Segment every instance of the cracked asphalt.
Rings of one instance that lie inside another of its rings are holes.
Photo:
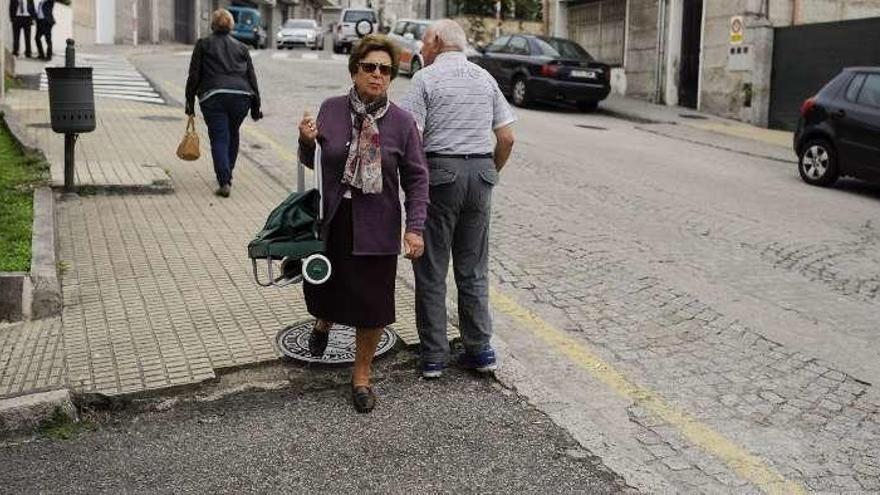
[[[378,370],[379,407],[370,415],[357,415],[347,401],[347,370],[322,370],[280,365],[236,372],[208,385],[171,398],[159,397],[130,403],[120,411],[96,411],[85,414],[89,424],[67,441],[47,436],[10,440],[0,446],[0,485],[4,493],[456,493],[624,493],[634,491],[546,416],[494,381],[452,369],[440,382],[425,382],[413,372],[414,356],[407,351],[380,362]]]

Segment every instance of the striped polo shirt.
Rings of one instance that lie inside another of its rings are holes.
[[[516,121],[516,117],[494,79],[487,71],[468,60],[463,52],[443,52],[436,57],[435,62],[414,75],[409,91],[400,105],[412,113],[419,128],[423,132],[424,148],[426,152],[454,154],[481,154],[493,152],[495,145],[494,130],[508,125]]]

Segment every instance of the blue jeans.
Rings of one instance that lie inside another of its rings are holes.
[[[250,108],[250,97],[246,95],[234,94],[216,94],[204,101],[200,105],[208,130],[215,173],[219,186],[231,184],[233,171],[238,154],[240,138],[239,129]]]

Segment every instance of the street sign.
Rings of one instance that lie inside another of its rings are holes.
[[[739,45],[743,43],[744,37],[744,21],[742,16],[732,16],[730,22],[730,41],[731,45]]]

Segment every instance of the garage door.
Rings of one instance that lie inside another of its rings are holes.
[[[624,50],[626,7],[626,0],[601,0],[594,1],[569,2],[568,15],[568,29],[569,37],[579,43],[591,54],[600,61],[613,65],[623,65]]]
[[[844,68],[854,66],[880,66],[880,18],[816,24],[775,29],[770,112],[770,127],[791,130],[796,128],[801,102],[813,95]]]

